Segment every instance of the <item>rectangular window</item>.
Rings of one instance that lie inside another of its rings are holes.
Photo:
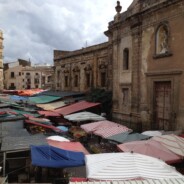
[[[86,87],[90,87],[90,73],[86,73]]]
[[[75,75],[74,80],[74,87],[78,87],[78,75]]]
[[[101,74],[101,87],[105,87],[106,83],[106,74],[107,73],[103,72]]]
[[[68,87],[68,76],[65,76],[65,87]]]
[[[14,78],[15,76],[14,72],[11,72],[11,78]]]
[[[21,72],[19,72],[19,76],[21,76]]]

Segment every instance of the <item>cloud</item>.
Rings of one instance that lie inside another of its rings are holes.
[[[17,60],[18,58],[27,59],[31,59],[32,62],[37,63],[53,63],[53,49],[62,50],[74,50],[82,48],[87,44],[88,46],[107,41],[107,37],[102,33],[107,30],[108,24],[113,18],[115,12],[116,0],[82,0],[78,1],[72,0],[21,0],[0,0],[0,26],[3,31],[4,37],[4,61],[9,62]],[[133,0],[127,0],[123,5],[123,12]]]

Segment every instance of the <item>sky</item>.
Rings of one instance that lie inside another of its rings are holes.
[[[69,51],[81,49],[83,47],[89,46],[108,41],[104,33],[108,28],[108,23],[113,20],[114,16],[116,13],[115,8],[117,0],[43,0],[0,0],[0,28],[3,32],[4,42],[3,40],[4,48],[4,62],[13,62],[18,60],[16,59],[22,59],[29,60],[34,64],[48,64],[53,65],[53,50],[67,50]],[[132,2],[134,0],[120,0],[122,8],[122,12],[126,11],[128,7]]]

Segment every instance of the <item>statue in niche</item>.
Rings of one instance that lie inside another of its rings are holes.
[[[158,54],[163,54],[168,52],[168,31],[166,26],[161,26],[159,29],[157,35],[158,33],[158,38],[157,42],[158,40],[158,46],[157,44],[158,48]]]

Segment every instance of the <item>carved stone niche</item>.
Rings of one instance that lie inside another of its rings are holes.
[[[92,69],[91,65],[89,64],[83,69],[86,71],[91,71]]]
[[[107,68],[107,65],[106,65],[103,63],[99,65],[99,69],[102,70]]]
[[[73,68],[73,72],[79,72],[80,70],[78,66],[76,66]]]
[[[70,73],[68,68],[67,68],[65,69],[64,69],[63,73],[68,74],[66,73]]]

